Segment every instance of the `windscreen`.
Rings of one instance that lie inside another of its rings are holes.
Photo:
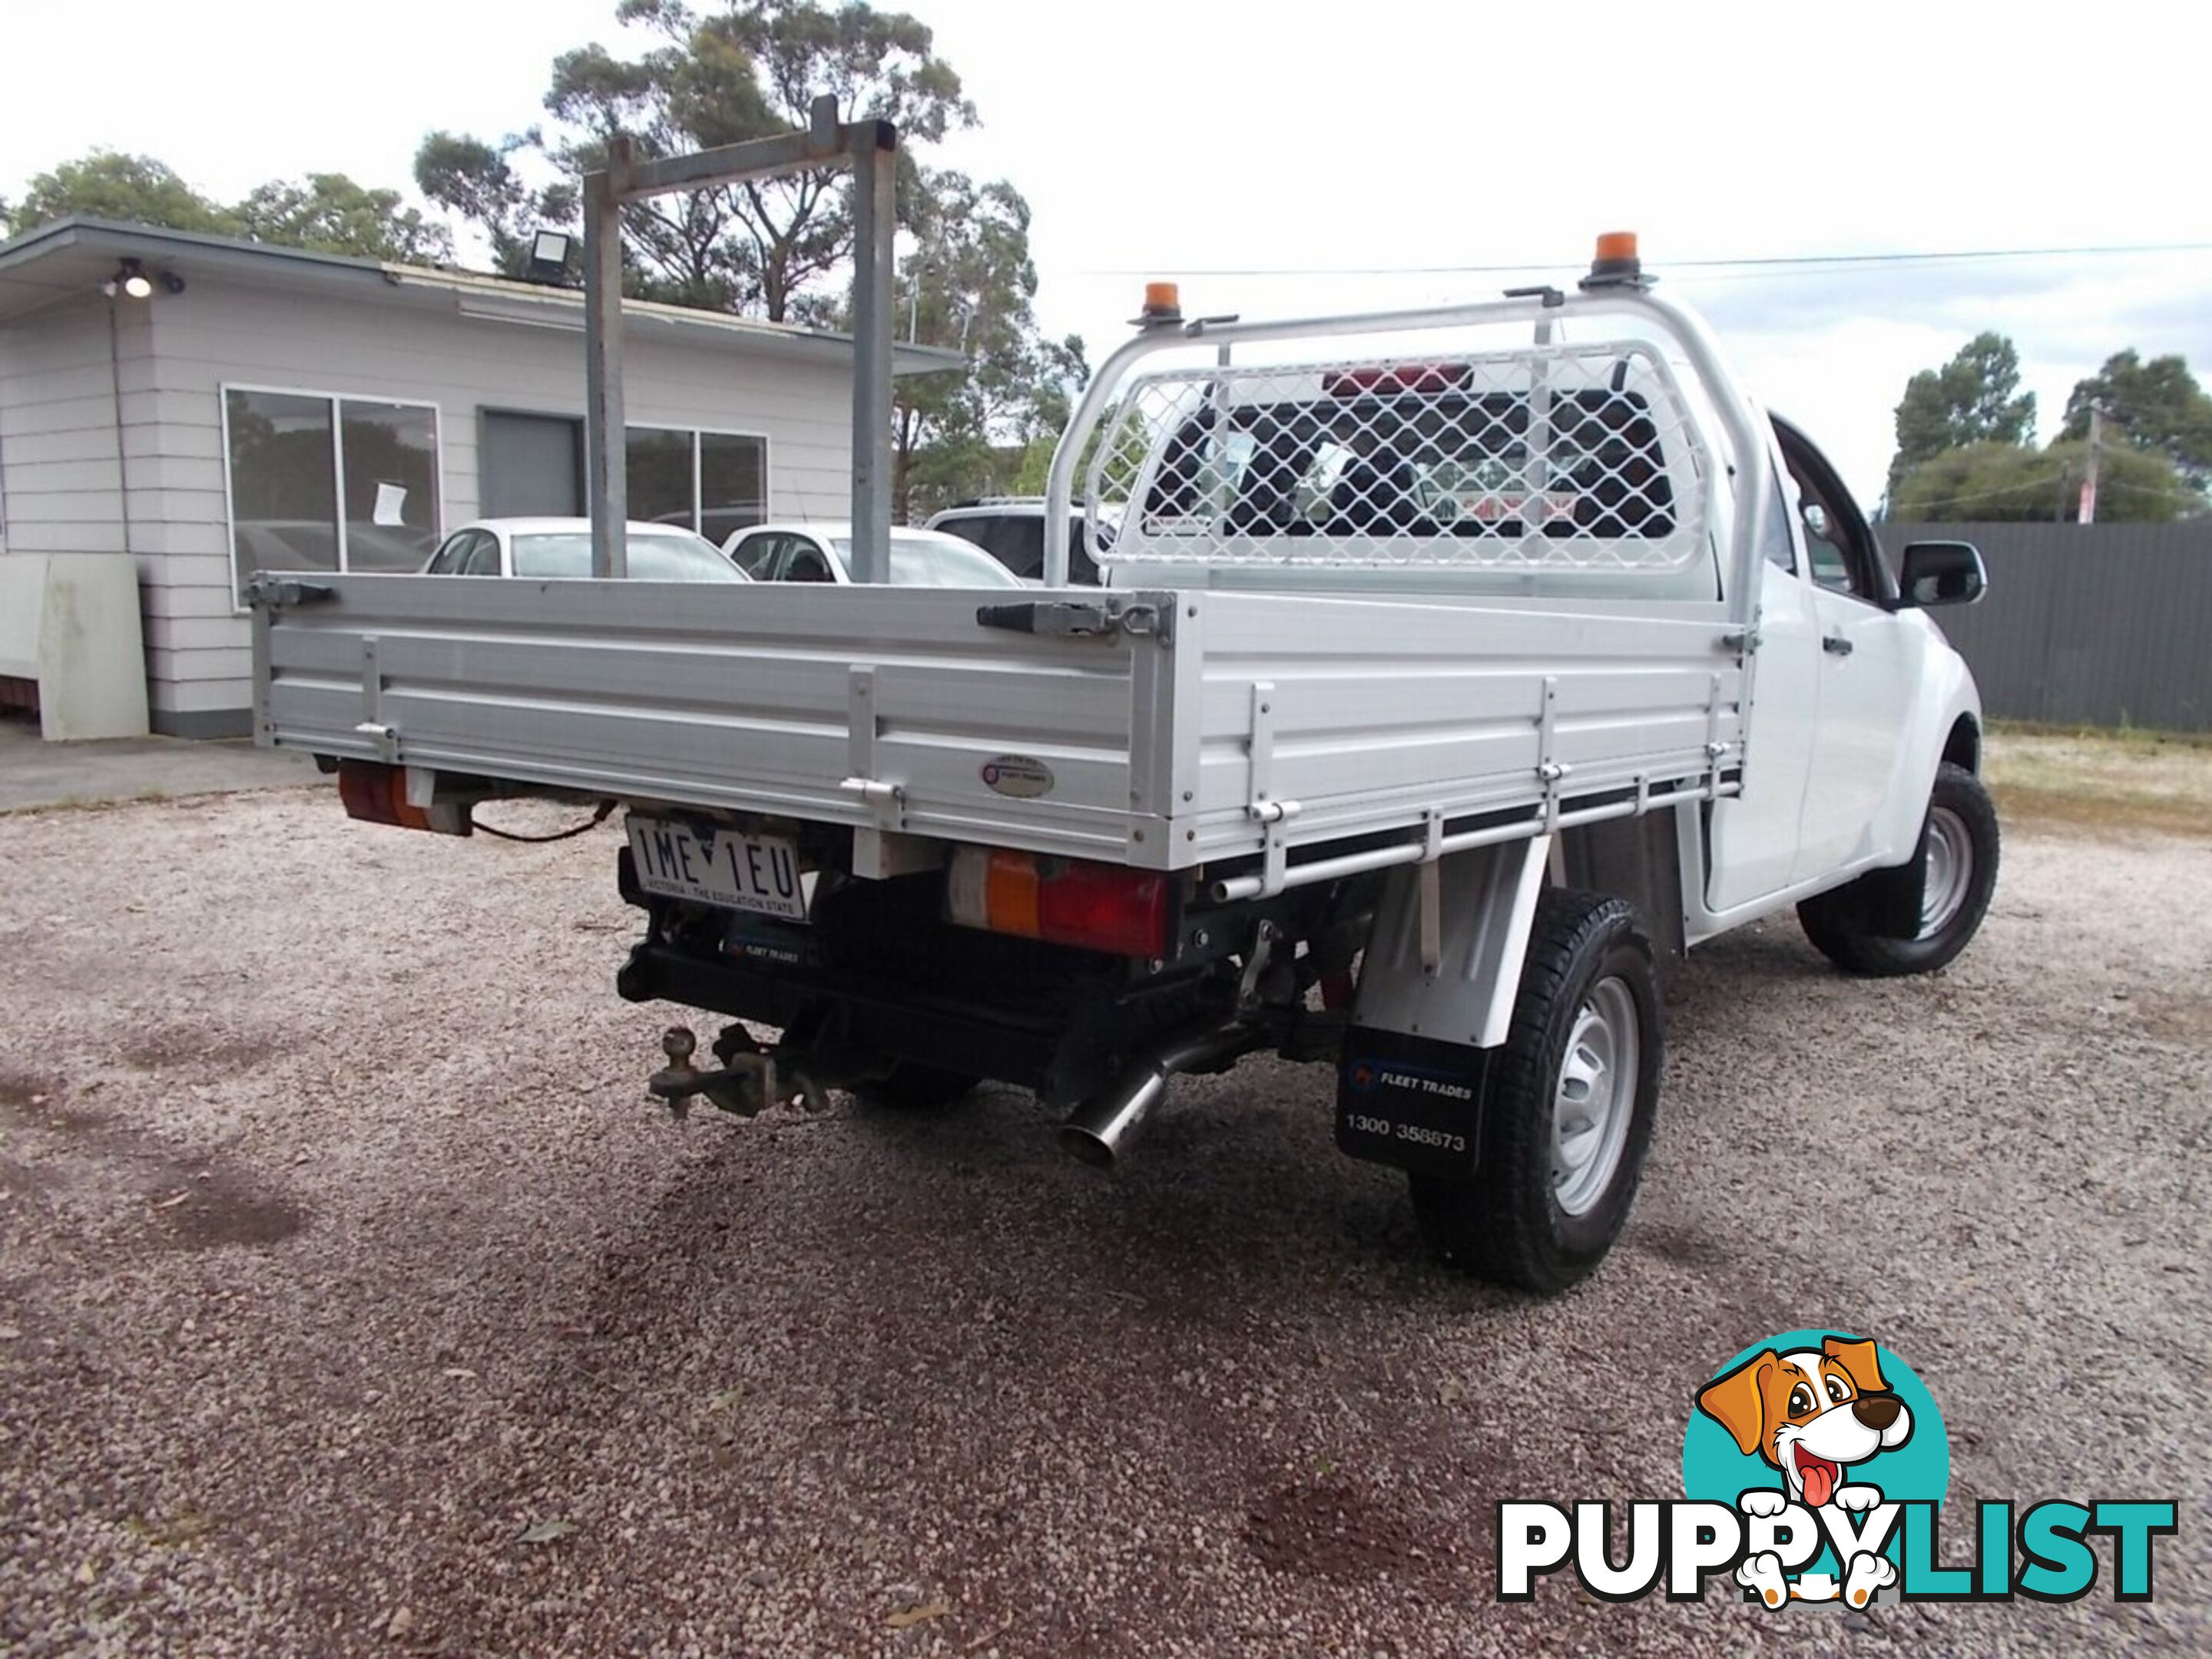
[[[890,533],[890,580],[892,585],[957,588],[1021,586],[1018,578],[982,550],[957,537],[933,532],[894,529]],[[831,543],[842,566],[850,570],[851,538],[837,538]]]
[[[1016,576],[1026,579],[1042,578],[1045,563],[1044,518],[1035,514],[976,513],[946,518],[935,526],[940,532],[953,535],[981,545]],[[1091,556],[1085,526],[1079,520],[1072,526],[1070,580],[1079,585],[1098,585],[1100,579],[1097,566]],[[1100,545],[1110,548],[1113,539],[1110,526],[1100,526]]]
[[[727,557],[702,539],[687,534],[631,532],[627,540],[628,574],[636,580],[741,582],[747,579]],[[588,578],[592,575],[592,542],[587,532],[547,532],[516,536],[514,540],[514,570],[517,576],[540,578]]]

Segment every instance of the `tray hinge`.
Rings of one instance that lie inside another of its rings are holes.
[[[1558,677],[1547,675],[1542,681],[1541,706],[1538,720],[1540,756],[1535,775],[1545,787],[1544,808],[1544,831],[1550,834],[1556,830],[1563,795],[1559,786],[1573,769],[1555,757]]]
[[[875,817],[880,828],[896,830],[904,828],[904,793],[902,786],[875,777],[878,721],[875,695],[875,671],[872,665],[854,665],[848,670],[848,775],[841,781],[840,789],[857,797]]]
[[[1273,793],[1273,682],[1255,681],[1250,690],[1250,794],[1246,809],[1249,817],[1263,827],[1263,893],[1270,896],[1282,890],[1287,866],[1287,825],[1300,810],[1298,802],[1276,799]]]
[[[385,685],[380,665],[380,642],[377,635],[367,635],[362,637],[362,720],[355,726],[356,734],[371,738],[376,744],[378,758],[388,763],[398,759],[398,732],[383,717],[381,705]]]
[[[1424,975],[1434,978],[1441,970],[1443,949],[1441,878],[1444,818],[1442,811],[1434,808],[1425,810],[1423,853],[1418,872],[1419,927],[1420,957]]]
[[[1723,677],[1719,672],[1710,675],[1707,709],[1707,737],[1704,750],[1707,759],[1706,787],[1709,799],[1720,799],[1721,760],[1729,747],[1720,738]]]

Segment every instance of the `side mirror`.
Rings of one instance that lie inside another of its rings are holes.
[[[1976,603],[1983,598],[1987,587],[1986,570],[1978,549],[1972,544],[1956,541],[1915,542],[1904,549],[1899,581],[1899,593],[1892,608],[1897,610]]]

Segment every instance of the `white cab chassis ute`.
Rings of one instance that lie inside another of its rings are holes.
[[[1725,929],[1793,905],[1818,948],[1850,972],[1896,975],[1942,967],[1977,931],[1997,871],[1973,684],[1925,611],[1980,596],[1980,558],[1960,543],[1909,546],[1894,578],[1838,477],[1803,435],[1746,398],[1694,316],[1652,294],[1629,248],[1613,245],[1577,287],[1428,311],[1268,324],[1183,319],[1164,291],[1073,413],[1051,471],[1048,585],[1029,592],[276,574],[254,584],[259,740],[323,757],[356,817],[466,834],[478,802],[532,793],[624,809],[617,880],[645,921],[617,988],[725,1016],[710,1065],[678,1027],[653,1091],[743,1114],[839,1087],[907,1110],[939,1109],[988,1077],[1030,1087],[1066,1114],[1065,1144],[1092,1163],[1118,1163],[1181,1072],[1217,1071],[1257,1050],[1334,1067],[1337,1145],[1407,1171],[1423,1231],[1448,1259],[1505,1283],[1553,1292],[1591,1270],[1620,1233],[1650,1141],[1662,1073],[1661,969]],[[1066,585],[1068,527],[1088,522],[1106,586]]]

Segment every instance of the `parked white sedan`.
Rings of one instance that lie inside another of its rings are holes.
[[[491,575],[541,579],[589,578],[592,573],[590,520],[569,517],[521,518],[481,519],[453,530],[423,567],[423,574]],[[628,574],[635,580],[744,582],[750,578],[709,542],[684,528],[631,520],[627,526]]]
[[[740,569],[755,580],[852,583],[848,568],[853,534],[848,522],[785,523],[763,525],[732,535],[724,550]],[[942,532],[894,526],[890,532],[890,581],[894,585],[961,588],[1024,586],[1022,581],[991,556],[970,542]]]

